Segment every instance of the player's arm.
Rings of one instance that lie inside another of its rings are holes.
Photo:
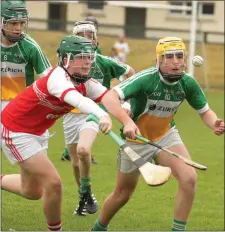
[[[203,91],[199,85],[193,77],[189,82],[188,87],[188,89],[187,100],[192,107],[197,111],[200,117],[204,123],[206,125],[211,129],[213,130],[215,134],[220,135],[224,133],[224,121],[218,118],[216,114],[213,110],[211,110],[207,102],[207,100]]]
[[[126,79],[130,77],[135,74],[135,70],[130,66],[121,62],[118,62],[113,59],[109,59],[111,60],[108,60],[108,64],[110,68],[110,75],[111,77],[119,79],[119,78],[122,75],[124,75]],[[130,110],[130,106],[129,99],[127,102],[121,101],[122,107],[126,112],[127,114],[131,116],[132,114]],[[114,87],[115,86],[121,82],[119,80],[117,81],[116,79],[117,83],[115,81],[112,83]]]
[[[127,79],[135,74],[135,71],[130,65],[129,68],[130,66],[129,71],[127,74],[126,76],[125,74],[125,79]]]
[[[140,135],[139,129],[138,128],[129,115],[125,112],[123,108],[121,107],[119,94],[113,89],[112,89],[106,93],[103,97],[101,101],[101,102],[110,113],[124,125],[124,128],[123,133],[127,135],[129,138],[134,139],[136,138],[136,134],[138,134]]]
[[[133,97],[138,96],[141,92],[145,91],[144,87],[146,86],[146,81],[148,81],[148,76],[142,73],[137,73],[127,80],[116,86],[112,89],[103,97],[102,102],[106,109],[115,117],[119,120],[125,125],[128,124],[128,127],[124,126],[124,134],[126,134],[127,132],[127,128],[129,128],[130,118],[120,105],[120,101],[123,100],[127,100]],[[129,132],[128,136],[133,139],[135,138],[135,134],[136,133],[140,133],[138,129],[139,128],[135,128],[135,132],[133,131]],[[131,129],[134,129],[134,126],[132,124]]]
[[[112,58],[109,58],[105,57],[106,64],[110,67],[110,74],[111,78],[115,78],[119,79],[121,75],[123,75],[127,78],[126,79],[135,74],[135,70],[130,66],[129,65],[122,62],[119,62]]]
[[[216,135],[220,135],[224,134],[224,121],[221,119],[219,119],[214,111],[210,109],[209,109],[205,112],[200,114],[200,116],[202,120],[205,124],[206,125],[213,130]]]
[[[89,114],[93,114],[100,119],[100,128],[104,133],[108,133],[111,129],[112,128],[112,124],[111,119],[110,119],[108,114],[97,105],[94,101],[89,98],[85,97],[78,92],[71,82],[66,79],[64,70],[57,68],[57,69],[53,71],[53,72],[48,80],[47,87],[50,94],[54,96],[67,103],[75,108],[78,108],[82,113]]]
[[[41,49],[39,45],[33,40],[32,39],[33,46],[31,50],[30,51],[29,57],[30,61],[32,64],[36,73],[37,73],[38,77],[40,78],[48,74],[48,73],[51,69],[52,68],[51,64],[48,59],[44,53]]]
[[[105,87],[103,86],[97,81],[93,79],[89,79],[85,84],[86,92],[87,96],[97,102],[101,102],[104,106],[109,106],[111,107],[106,108],[110,113],[124,125],[125,129],[125,134],[129,137],[134,139],[137,132],[138,134],[139,132],[137,127],[132,120],[126,113],[121,106],[119,96],[115,91],[111,92]]]

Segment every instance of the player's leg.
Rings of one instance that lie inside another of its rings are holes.
[[[41,198],[42,197],[43,189],[41,183],[33,176],[32,175],[21,168],[20,174],[15,174],[3,175],[1,179],[1,189],[10,192],[21,196],[30,200],[37,200]],[[27,161],[22,161],[25,162]]]
[[[48,158],[45,153],[39,151],[39,153],[28,159],[20,164],[21,169],[28,173],[40,182],[43,187],[43,208],[47,221],[49,229],[61,229],[61,214],[62,192],[62,186],[61,179],[57,171],[54,166]],[[23,192],[30,193],[31,189],[27,182],[23,182],[23,177],[21,176]]]
[[[21,170],[21,175],[4,175],[2,178],[2,188],[6,190],[20,195],[29,199],[38,199],[43,195],[44,211],[47,221],[49,229],[61,229],[61,212],[62,190],[61,180],[55,168],[46,155],[46,148],[48,136],[47,137],[47,132],[40,136],[36,136],[24,133],[16,133],[8,131],[7,129],[3,127],[2,138],[3,151],[11,163],[18,163]]]
[[[118,170],[117,176],[116,185],[114,190],[106,199],[103,204],[100,214],[99,218],[96,221],[92,229],[92,231],[103,231],[107,230],[108,225],[115,214],[128,202],[132,195],[135,189],[139,179],[139,175],[140,175],[139,171],[136,171],[132,173],[123,173],[119,171]]]
[[[94,195],[91,190],[90,180],[91,158],[91,149],[95,140],[97,136],[98,130],[97,124],[92,123],[94,122],[89,122],[84,125],[79,134],[79,141],[77,147],[77,154],[79,159],[80,179],[81,184],[79,190],[80,200],[78,208],[77,208],[75,213],[78,214],[82,214],[81,209],[82,211],[83,206],[86,205],[87,211],[88,213],[92,214],[97,212],[98,208],[97,200],[95,199]]]
[[[177,193],[174,214],[174,220],[172,230],[185,230],[186,225],[188,218],[190,212],[192,207],[195,195],[196,187],[197,175],[195,169],[187,165],[181,160],[166,153],[161,150],[156,157],[156,162],[164,166],[170,167],[174,176],[178,182],[178,191]],[[161,146],[166,147],[171,150],[186,157],[187,158],[191,158],[186,148],[182,142],[178,133],[178,132],[174,131],[167,136],[159,143]]]
[[[111,220],[116,213],[128,202],[134,192],[139,179],[140,174],[137,167],[124,152],[120,149],[118,157],[118,168],[116,184],[114,191],[107,197],[103,204],[99,217],[96,221],[91,231],[102,231],[107,230],[108,225]],[[149,159],[152,155],[152,152],[150,147],[141,144],[127,143],[132,149],[145,159]],[[147,152],[151,155],[146,156]]]
[[[74,130],[77,129],[76,128],[75,124],[76,126],[77,121],[76,118],[77,114],[71,113],[71,112],[63,116],[63,125],[65,141],[66,147],[65,145],[64,151],[61,157],[62,162],[63,161],[68,160],[69,162],[71,158],[69,153],[68,144],[72,144],[75,135],[73,134]],[[75,125],[75,129],[73,128]]]
[[[67,161],[65,160],[69,161],[71,160],[70,157],[69,152],[66,146],[64,149],[63,155],[62,153],[61,160],[63,161]]]
[[[77,145],[78,141],[77,143],[69,144],[68,143],[67,148],[71,158],[70,157],[72,166],[73,173],[76,183],[78,187],[79,188],[81,184],[80,181],[80,174],[79,163],[79,159],[77,153]]]
[[[72,167],[73,173],[76,183],[79,189],[81,183],[80,182],[80,177],[79,160],[77,154],[77,144],[79,139],[79,135],[80,125],[81,127],[82,123],[85,123],[85,117],[79,114],[69,113],[63,117],[63,124],[65,140],[66,148],[67,151],[69,156],[70,156]]]

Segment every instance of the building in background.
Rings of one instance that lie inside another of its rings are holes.
[[[83,19],[87,14],[92,14],[97,17],[100,24],[98,34],[101,35],[108,35],[117,36],[125,32],[127,37],[138,38],[147,38],[156,39],[176,33],[176,35],[186,40],[189,40],[190,32],[191,10],[163,9],[164,6],[192,6],[192,1],[101,1],[56,1],[50,0],[48,1],[27,1],[26,4],[30,14],[29,28],[34,29],[71,31],[75,21]],[[211,43],[224,43],[224,1],[198,1],[198,21],[197,28],[198,32],[197,37],[200,41],[204,38],[204,42]]]

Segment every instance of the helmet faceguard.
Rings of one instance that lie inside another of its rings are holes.
[[[92,65],[95,60],[96,54],[96,52],[87,52],[81,51],[81,53],[76,55],[74,55],[71,53],[67,54],[67,59],[68,57],[66,64],[63,65],[64,70],[69,74],[72,79],[74,81],[78,84],[83,83],[84,83],[91,78],[90,72],[91,74],[94,70],[96,68]],[[74,74],[70,74],[68,73],[67,69],[69,65],[70,65],[75,68],[76,68],[77,72],[72,73]],[[89,71],[83,74],[79,73],[79,70],[83,70],[81,69],[85,69]],[[70,63],[71,61],[71,65]]]
[[[1,4],[1,14],[2,26],[1,28],[3,36],[6,37],[7,40],[11,42],[16,42],[22,40],[25,36],[27,32],[28,26],[28,12],[23,1],[11,1],[4,0]]]
[[[62,40],[60,46],[58,50],[59,63],[68,74],[74,82],[78,84],[86,82],[87,80],[91,78],[90,74],[96,66],[92,65],[95,60],[96,54],[96,46],[93,45],[91,41],[85,38],[77,36],[65,36]],[[68,69],[69,67],[73,69],[73,73],[69,72]]]
[[[89,21],[79,21],[75,23],[72,33],[74,35],[76,35],[84,37],[90,40],[96,45],[97,43],[97,32],[95,27],[93,23]]]
[[[179,80],[184,76],[184,72],[187,65],[186,63],[187,58],[187,54],[185,45],[181,38],[174,37],[165,37],[167,38],[160,39],[156,47],[156,55],[157,67],[158,67],[161,74],[164,79],[169,82],[175,82]]]

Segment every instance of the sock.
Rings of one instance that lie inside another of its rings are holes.
[[[80,177],[81,186],[80,187],[80,192],[83,193],[87,192],[88,189],[90,185],[90,177],[88,178],[84,178]]]
[[[108,227],[108,225],[104,225],[99,222],[99,219],[97,219],[91,231],[107,231]]]
[[[48,230],[51,231],[61,231],[62,229],[62,222],[61,221],[57,223],[47,223],[48,225]]]
[[[185,231],[187,222],[177,221],[179,220],[174,219],[172,229],[172,231]]]
[[[63,155],[64,153],[64,157],[68,157],[69,155],[68,149],[66,148],[65,147],[64,151]]]

